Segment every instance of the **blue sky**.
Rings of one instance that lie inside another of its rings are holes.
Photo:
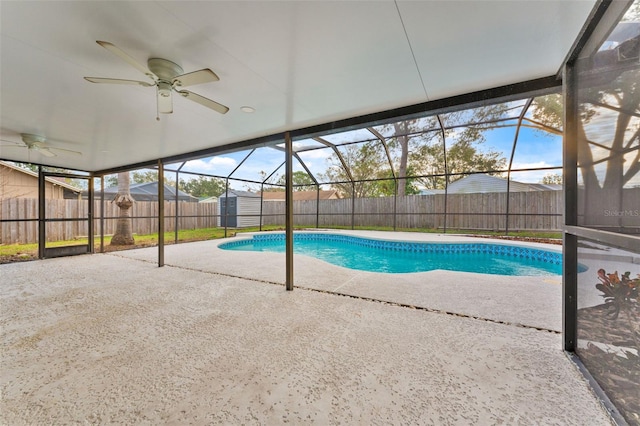
[[[555,135],[547,135],[522,127],[519,137],[513,165],[513,169],[562,166],[562,137]],[[271,148],[262,147],[257,149],[231,177],[261,181],[261,171],[270,174],[278,167],[277,175],[282,175],[285,169],[281,166],[285,159],[284,152]],[[184,166],[182,170],[221,176],[228,176],[250,152],[250,150],[190,161]],[[482,146],[484,150],[492,150],[502,152],[504,157],[509,160],[515,133],[515,127],[508,127],[491,130],[485,133],[486,141]],[[327,148],[304,152],[299,154],[313,174],[323,173],[327,166],[327,158],[331,156],[332,150]],[[527,182],[539,182],[548,171],[536,171],[524,173],[516,173],[511,177],[515,180]],[[233,182],[232,187],[239,189],[247,189],[247,185],[241,182]],[[297,161],[294,161],[294,171],[304,170]],[[259,189],[258,185],[252,189]],[[334,142],[339,141],[334,137]]]

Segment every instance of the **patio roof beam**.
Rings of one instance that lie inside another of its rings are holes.
[[[314,137],[313,139],[331,148],[334,152],[342,165],[342,166],[350,180],[351,181],[353,182],[353,177],[350,170],[345,161],[342,155],[334,144],[320,137]]]
[[[314,182],[317,186],[318,185],[318,181],[317,180],[313,174],[308,168],[304,162],[299,156],[297,151],[293,150],[292,154],[298,161],[305,170],[309,176]],[[277,146],[272,147],[272,148],[280,151],[285,151],[286,153],[286,149],[282,149],[284,148]],[[273,175],[281,166],[282,168],[282,163],[272,174]],[[268,178],[264,180],[266,181]]]
[[[450,97],[389,110],[332,122],[320,125],[298,129],[291,131],[293,140],[314,138],[334,133],[358,129],[363,127],[390,124],[394,122],[450,112],[454,112],[463,109],[470,109],[496,103],[520,100],[525,97],[535,97],[558,92],[562,85],[562,81],[554,75],[541,78]]]
[[[282,133],[272,135],[224,145],[204,149],[182,154],[162,158],[163,163],[175,163],[230,153],[263,147],[270,147],[278,143],[281,143],[284,137]],[[136,163],[124,166],[96,171],[94,175],[102,175],[111,174],[143,168],[151,168],[157,165],[157,160]]]
[[[262,181],[261,184],[265,184],[269,179],[275,175],[277,171],[285,165],[286,165],[286,160],[280,164],[275,170]]]
[[[581,58],[587,57],[595,51],[607,37],[611,28],[625,12],[633,0],[620,1],[604,0],[599,0],[592,10],[565,59],[562,66],[557,72],[556,77],[559,79],[564,79],[564,64],[572,65],[577,60]]]
[[[367,127],[366,129],[379,139],[383,146],[386,154],[387,159],[389,163],[391,172],[394,180],[395,181],[397,177],[394,168],[390,153],[386,141],[385,137],[372,127]]]
[[[227,177],[227,179],[231,178],[231,177],[244,163],[251,155],[255,152],[256,148],[253,148],[243,159],[233,170]]]
[[[511,179],[511,170],[513,165],[513,161],[518,140],[519,134],[522,124],[524,118],[528,110],[533,102],[533,98],[529,98],[524,106],[518,119],[518,123],[517,124],[509,162],[507,174],[507,194],[506,201],[505,224],[505,235],[508,235],[509,231],[509,218],[510,196],[509,198]]]
[[[562,85],[561,79],[554,76],[549,76],[541,78],[451,97],[365,115],[294,130],[290,132],[292,140],[313,139],[332,133],[358,129],[363,127],[388,124],[398,121],[438,114],[457,111],[463,108],[473,108],[495,103],[512,101],[521,99],[527,95],[533,97],[557,92]],[[199,150],[187,153],[162,158],[164,163],[172,163],[262,147],[271,147],[283,141],[284,133],[277,133],[271,135]],[[152,160],[118,167],[93,171],[97,176],[151,167],[157,164],[157,160]]]
[[[293,156],[298,160],[300,164],[304,169],[307,173],[310,178],[314,181],[315,185],[318,185],[318,181],[317,180],[313,174],[309,169],[304,162],[299,156],[296,152],[293,152]]]

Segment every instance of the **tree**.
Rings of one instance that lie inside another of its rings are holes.
[[[326,172],[319,177],[328,183],[344,197],[348,198],[371,197],[383,195],[379,182],[375,180],[386,176],[385,160],[378,143],[373,142],[367,142],[360,144],[346,145],[342,150],[342,157],[349,171],[345,170],[339,157],[335,154],[327,159],[328,165]]]
[[[203,176],[198,176],[197,178],[186,180],[180,179],[179,185],[179,189],[199,198],[217,197],[225,192],[225,180],[218,178],[207,178]]]
[[[293,191],[305,191],[316,190],[317,187],[313,179],[304,171],[296,171],[292,173]],[[286,185],[286,175],[283,174],[277,179],[276,184],[280,186],[270,188],[270,191],[283,191],[285,190],[284,186]]]
[[[130,194],[130,176],[129,172],[118,173],[118,192],[113,201],[119,208],[119,216],[116,225],[116,231],[111,240],[111,245],[131,245],[135,244],[132,229],[132,221],[130,213],[130,210],[134,202],[134,200]]]
[[[482,145],[485,141],[484,132],[491,129],[506,126],[498,121],[504,119],[509,108],[508,104],[496,104],[477,108],[449,113],[439,117],[435,116],[397,122],[383,127],[383,133],[392,132],[393,136],[388,138],[387,142],[398,179],[398,194],[410,194],[413,190],[409,186],[418,184],[431,189],[443,189],[446,181],[445,173],[450,173],[449,182],[462,178],[461,173],[476,171],[488,171],[492,174],[499,174],[506,166],[506,160],[499,151],[482,150]],[[447,143],[446,162],[442,136],[445,135]],[[421,176],[413,181],[406,176]],[[461,127],[460,123],[474,123],[465,127]],[[440,125],[450,126],[443,132]]]
[[[401,154],[398,167],[398,177],[399,177],[397,193],[400,194],[407,194],[407,180],[402,178],[407,177],[407,166],[409,150],[409,138],[408,134],[410,121],[401,121],[393,124],[396,143],[400,146]]]
[[[542,178],[541,183],[546,184],[562,184],[563,182],[563,175],[560,173],[548,173]]]
[[[137,171],[138,170],[131,172],[131,182],[135,184],[153,182],[158,182],[158,172],[155,170],[147,170]],[[169,179],[165,176],[165,182],[168,183]]]
[[[484,132],[496,127],[505,127],[495,123],[505,117],[508,110],[508,104],[500,104],[446,114],[442,117],[427,117],[395,123],[383,127],[376,137],[381,138],[383,133],[394,135],[383,140],[388,150],[382,142],[373,140],[359,145],[349,145],[343,148],[343,158],[355,181],[367,179],[369,182],[356,182],[354,189],[356,196],[368,196],[393,195],[395,192],[393,176],[397,177],[398,187],[397,194],[402,195],[417,193],[419,185],[431,189],[444,189],[449,173],[449,182],[459,179],[467,172],[485,171],[493,175],[499,175],[506,167],[507,161],[501,152],[481,149],[485,139]],[[335,153],[329,158],[327,171],[323,178],[345,196],[350,196],[352,189],[349,175]],[[469,122],[474,124],[464,127],[458,126],[454,129],[448,128],[443,132],[440,127],[441,122],[452,124]],[[444,149],[443,134],[447,141],[446,157]],[[372,180],[386,178],[390,180],[376,182]]]
[[[623,187],[633,186],[640,169],[640,121],[637,117],[640,100],[640,71],[637,66],[640,37],[636,37],[619,44],[613,49],[599,51],[588,61],[583,61],[578,77],[578,98],[577,143],[578,165],[584,190],[582,194],[583,224],[588,225],[618,225],[620,217],[603,215],[604,209],[624,210],[623,199]],[[562,110],[557,104],[561,101],[556,98],[555,103],[549,102],[537,105],[534,118],[544,125],[556,125],[562,121]],[[639,8],[631,8],[629,13],[635,13],[637,18]]]
[[[411,166],[408,166],[406,173],[407,177],[403,179],[394,178],[391,172],[391,169],[387,169],[387,174],[380,177],[387,178],[386,180],[377,181],[378,191],[382,196],[407,195],[415,195],[420,193],[420,190],[418,186],[418,179],[411,177],[415,175]],[[396,189],[396,180],[398,188]]]
[[[158,182],[158,174],[157,170],[137,170],[135,171],[129,172],[130,183],[137,184],[153,182]],[[120,174],[114,175],[109,175],[105,176],[105,186],[110,187],[117,186],[119,181],[118,178]],[[164,183],[175,187],[175,181],[166,175],[164,178]]]

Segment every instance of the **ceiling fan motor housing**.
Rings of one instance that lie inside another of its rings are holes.
[[[148,60],[148,69],[152,72],[158,77],[160,81],[165,81],[170,83],[174,78],[184,73],[182,68],[174,62],[165,59],[159,58],[152,58]]]
[[[44,146],[45,140],[47,140],[43,137],[38,135],[28,134],[21,134],[21,137],[24,143],[30,148],[34,148],[36,149],[41,147]]]

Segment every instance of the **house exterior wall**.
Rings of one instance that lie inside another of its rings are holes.
[[[4,166],[0,166],[0,199],[21,198],[38,198],[38,178]],[[46,188],[45,195],[47,199],[63,199],[64,195],[63,188],[50,182],[45,182]]]

